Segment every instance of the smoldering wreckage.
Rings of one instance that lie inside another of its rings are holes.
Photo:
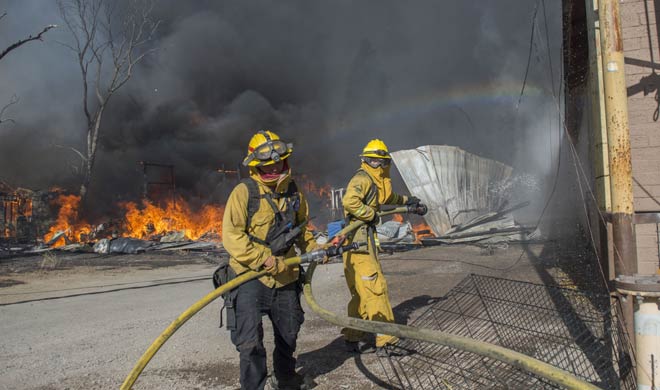
[[[78,220],[77,212],[79,197],[58,189],[39,191],[12,187],[5,183],[0,183],[0,257],[30,255],[49,252],[94,252],[102,255],[115,254],[134,254],[157,251],[223,252],[221,236],[222,206],[206,205],[200,210],[194,210],[182,200],[171,200],[160,206],[145,199],[141,205],[126,202],[120,206],[125,213],[122,218],[108,219],[95,225]],[[490,247],[535,239],[538,234],[535,226],[520,226],[514,219],[512,213],[527,206],[529,202],[510,205],[505,189],[512,179],[513,169],[505,164],[469,153],[452,146],[431,145],[392,153],[393,159],[410,193],[428,201],[429,211],[423,222],[414,224],[398,215],[376,227],[381,249],[385,251],[401,251],[435,245],[468,244]],[[320,230],[310,225],[318,243],[327,243],[340,228],[341,221],[329,221],[327,229]],[[333,215],[340,215],[341,203],[336,201],[332,202]],[[343,188],[330,191],[320,191],[319,197],[341,193]]]

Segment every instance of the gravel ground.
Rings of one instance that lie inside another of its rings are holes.
[[[210,275],[218,258],[182,253],[167,255],[144,254],[100,257],[94,254],[73,254],[2,259],[0,263],[0,333],[3,341],[0,345],[0,389],[99,389],[118,388],[139,357],[175,317],[211,290]],[[538,261],[529,262],[544,249],[540,244],[524,250],[519,246],[490,250],[467,246],[426,248],[382,256],[382,261],[398,323],[405,323],[416,317],[433,298],[441,297],[469,273],[476,273],[541,283]],[[137,381],[135,389],[238,389],[238,356],[225,329],[218,329],[219,304],[214,302],[185,324],[158,352]],[[367,389],[390,388],[379,360],[373,355],[358,356],[344,351],[338,327],[324,321],[305,306],[306,318],[299,338],[298,355],[299,371],[306,375],[315,389]],[[334,312],[344,312],[348,297],[341,263],[335,262],[318,268],[314,280],[314,293],[322,306]],[[267,348],[272,351],[272,333],[265,319]]]

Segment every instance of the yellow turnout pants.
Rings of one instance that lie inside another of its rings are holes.
[[[389,301],[387,285],[380,265],[375,255],[368,252],[355,251],[343,253],[345,277],[351,296],[348,306],[348,316],[373,321],[394,322],[394,315]],[[364,332],[348,328],[343,328],[342,333],[347,341],[359,341],[364,336]],[[389,335],[376,334],[376,346],[381,347],[387,344],[392,344],[398,341],[397,337]],[[362,234],[356,234],[356,238]],[[368,247],[371,251],[371,243]],[[375,247],[372,253],[376,253]]]

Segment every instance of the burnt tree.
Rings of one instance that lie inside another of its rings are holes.
[[[74,38],[71,44],[61,43],[75,53],[81,74],[82,86],[82,102],[86,123],[86,148],[82,151],[72,148],[82,159],[83,164],[80,194],[84,205],[93,173],[103,115],[112,96],[132,77],[135,66],[148,54],[154,50],[151,40],[159,23],[151,19],[154,3],[150,0],[128,0],[119,2],[112,0],[60,0],[58,3],[61,17]]]

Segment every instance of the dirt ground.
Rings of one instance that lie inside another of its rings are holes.
[[[170,254],[151,254],[108,256],[92,254],[59,254],[0,259],[0,375],[0,389],[99,389],[118,388],[139,357],[174,318],[212,289],[210,276],[218,260],[217,255],[174,252]],[[441,297],[470,273],[541,283],[553,278],[561,285],[561,272],[553,271],[562,257],[576,256],[558,251],[552,243],[485,248],[469,246],[441,246],[383,255],[381,259],[397,321],[409,324],[433,299]],[[238,354],[230,341],[228,331],[218,328],[219,304],[214,302],[185,324],[158,352],[136,383],[135,389],[238,389]],[[297,352],[298,369],[315,389],[364,389],[395,388],[388,384],[380,360],[374,355],[355,355],[345,351],[338,327],[324,321],[304,305],[307,315],[301,331]],[[343,313],[348,299],[341,262],[335,261],[317,268],[314,280],[314,292],[320,304],[331,311]],[[272,332],[265,318],[267,350],[272,351]]]

